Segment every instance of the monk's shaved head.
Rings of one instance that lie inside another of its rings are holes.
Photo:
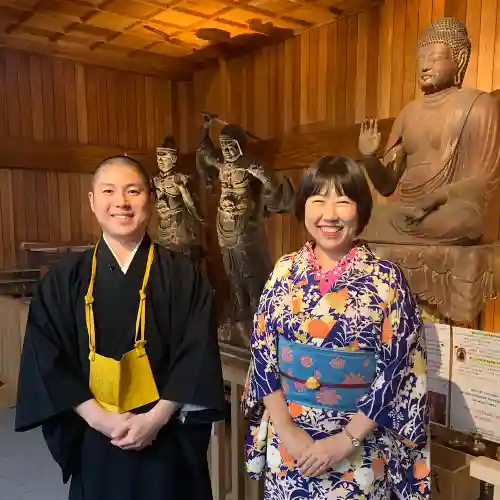
[[[109,166],[123,166],[131,168],[135,170],[139,175],[143,181],[146,189],[150,192],[152,192],[151,180],[146,170],[142,164],[136,160],[128,156],[124,155],[119,155],[106,158],[99,164],[94,172],[92,179],[92,188],[94,188],[98,177],[100,172],[105,168]]]

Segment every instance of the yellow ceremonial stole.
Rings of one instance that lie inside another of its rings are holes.
[[[154,255],[154,243],[151,241],[142,287],[139,293],[140,298],[136,324],[134,348],[122,356],[120,361],[100,355],[95,350],[95,327],[93,307],[94,298],[93,294],[96,272],[96,262],[97,244],[94,250],[91,277],[85,301],[86,321],[89,339],[89,350],[90,370],[89,383],[91,392],[98,403],[108,411],[116,413],[123,413],[145,405],[159,399],[159,395],[145,348],[146,287],[148,282]]]

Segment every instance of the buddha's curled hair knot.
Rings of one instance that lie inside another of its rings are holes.
[[[445,44],[450,47],[453,59],[456,63],[459,69],[459,73],[462,81],[469,61],[471,50],[471,43],[469,38],[467,29],[464,23],[452,17],[443,17],[433,21],[424,33],[418,42],[417,49],[430,44],[439,43]]]

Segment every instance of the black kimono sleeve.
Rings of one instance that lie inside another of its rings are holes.
[[[225,419],[227,407],[224,395],[224,387],[220,355],[217,336],[217,325],[213,299],[212,287],[200,268],[191,263],[188,259],[173,262],[172,282],[174,318],[172,336],[172,353],[170,369],[166,382],[161,389],[161,398],[185,405],[194,405],[204,408],[204,410],[190,411],[185,421],[216,421]]]
[[[26,431],[38,426],[48,419],[67,411],[92,398],[88,382],[84,380],[80,366],[78,355],[78,344],[76,326],[74,319],[74,306],[71,302],[70,281],[60,269],[55,269],[48,272],[41,281],[30,305],[21,359],[15,425],[15,431]]]
[[[71,275],[69,271],[54,268],[45,275],[31,301],[21,359],[15,421],[15,431],[22,432],[41,426],[50,452],[62,469],[65,482],[77,465],[76,461],[79,454],[76,445],[80,445],[85,423],[72,409],[93,397],[81,371],[78,356],[78,345],[76,327],[74,320],[74,306],[71,302]]]

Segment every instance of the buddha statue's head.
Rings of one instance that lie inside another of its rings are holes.
[[[171,172],[175,167],[177,163],[178,157],[178,150],[176,146],[175,139],[170,136],[166,136],[163,143],[162,147],[156,147],[157,164],[160,171],[165,174]]]
[[[232,124],[226,124],[221,130],[219,139],[222,153],[225,162],[232,163],[239,159],[243,154],[243,148],[245,147],[246,135],[244,130],[240,126]]]
[[[419,84],[424,94],[431,94],[454,86],[458,87],[462,85],[470,57],[471,51],[471,45],[467,30],[463,23],[451,17],[443,17],[432,22],[419,41],[417,47],[417,60]]]

